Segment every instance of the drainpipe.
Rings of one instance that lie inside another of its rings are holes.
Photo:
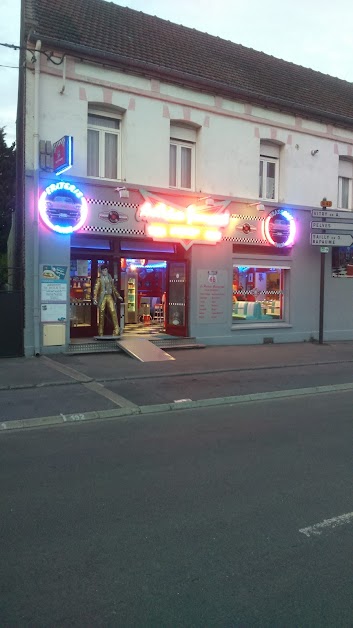
[[[33,320],[34,342],[34,352],[36,356],[40,356],[40,306],[39,283],[39,225],[38,214],[39,192],[39,99],[40,77],[40,59],[41,41],[37,40],[35,48],[35,56],[34,95],[33,105],[34,109],[33,144],[33,162],[34,172],[33,185],[34,189],[33,200],[34,204],[33,235]]]

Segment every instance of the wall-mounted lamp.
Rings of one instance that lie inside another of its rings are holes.
[[[319,149],[315,149],[317,150],[311,150],[311,155],[314,156],[319,152]]]
[[[250,207],[256,206],[257,210],[260,211],[264,211],[265,209],[265,207],[263,203],[251,203],[253,204],[248,204],[249,208]]]
[[[129,198],[129,190],[126,189],[126,187],[117,187],[116,190],[119,194],[120,198]]]
[[[205,201],[205,205],[208,206],[214,206],[215,202],[213,198],[209,196],[205,197],[203,197],[198,199],[199,203],[201,201]]]

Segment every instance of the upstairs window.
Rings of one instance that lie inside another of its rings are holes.
[[[259,199],[272,200],[276,201],[278,197],[279,160],[279,146],[266,142],[261,142],[260,151],[259,174]]]
[[[170,153],[169,168],[169,187],[181,189],[195,190],[195,158],[196,130],[189,128],[175,125],[171,125]]]
[[[88,113],[87,161],[87,175],[91,177],[96,177],[115,180],[120,179],[121,155],[121,138],[120,133],[121,119],[113,114],[93,111]]]
[[[352,210],[353,207],[352,202],[352,189],[353,167],[353,162],[346,160],[340,158],[339,163],[338,191],[338,198],[337,207],[343,209]]]

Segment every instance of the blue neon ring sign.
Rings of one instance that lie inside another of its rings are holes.
[[[88,207],[87,202],[81,190],[74,184],[68,182],[60,181],[56,183],[49,185],[42,193],[39,200],[39,213],[44,224],[50,229],[58,233],[65,234],[69,234],[80,229],[84,224],[87,218],[88,212]]]
[[[265,219],[263,225],[264,231],[264,235],[267,241],[272,245],[279,248],[292,246],[295,240],[296,226],[294,219],[291,213],[283,209],[276,209],[271,211]]]

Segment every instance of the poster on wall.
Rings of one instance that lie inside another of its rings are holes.
[[[40,279],[53,282],[58,281],[62,281],[66,279],[67,272],[68,266],[44,264],[40,266]]]
[[[198,323],[212,324],[217,323],[221,324],[227,321],[227,315],[225,306],[227,294],[228,278],[228,274],[226,270],[208,270],[198,270],[197,275],[197,300],[198,306],[197,319]]]
[[[47,303],[45,304],[41,304],[41,322],[65,322],[67,317],[66,304]]]
[[[41,301],[58,302],[62,302],[67,300],[67,282],[54,282],[56,283],[41,281]]]
[[[332,277],[337,278],[353,278],[353,246],[348,247],[332,247]]]

